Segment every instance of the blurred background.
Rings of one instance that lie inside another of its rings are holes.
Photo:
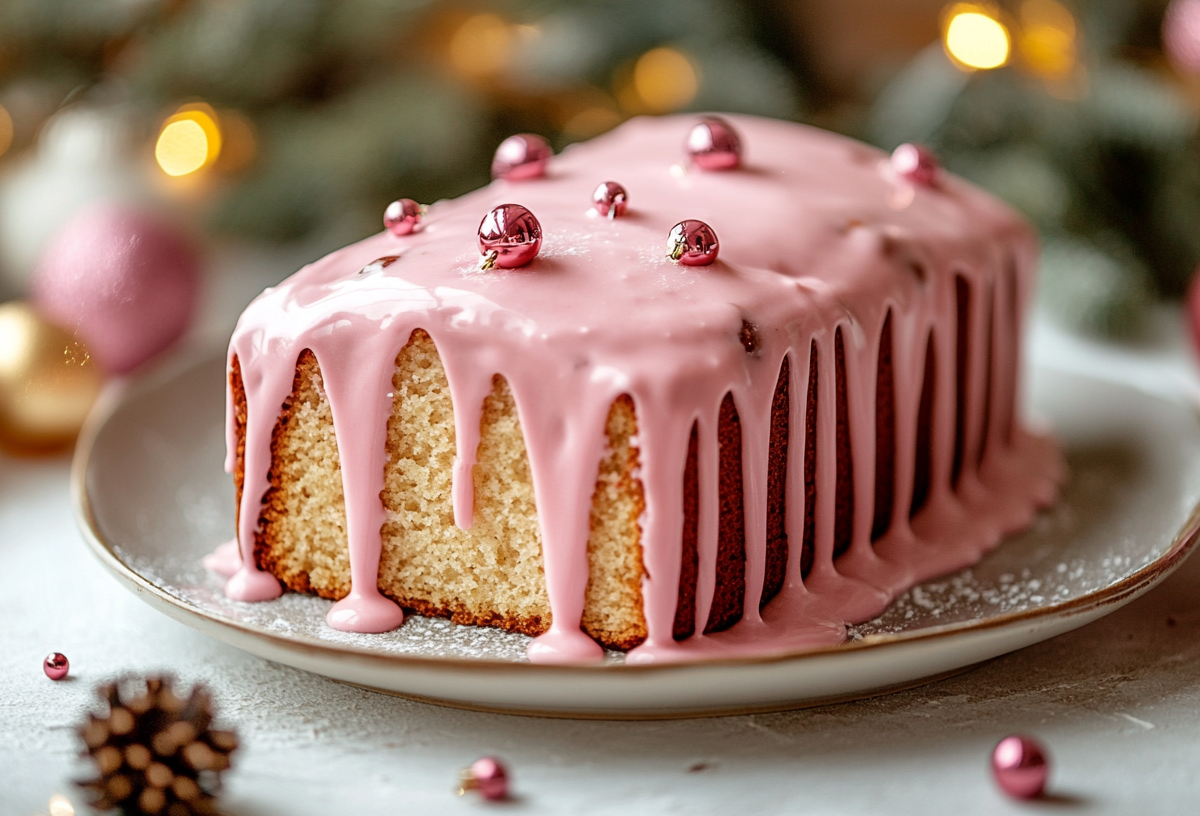
[[[0,440],[12,437],[14,407],[5,405],[5,381],[28,385],[39,366],[30,350],[5,364],[4,339],[42,331],[57,350],[66,334],[102,378],[135,369],[174,341],[194,317],[198,296],[239,268],[259,288],[328,250],[378,231],[387,202],[403,196],[427,203],[486,184],[492,151],[503,138],[519,131],[543,134],[557,148],[602,133],[632,116],[694,110],[739,111],[808,122],[864,139],[888,150],[905,141],[927,143],[950,169],[994,191],[1029,216],[1043,235],[1042,311],[1072,332],[1136,343],[1156,302],[1182,297],[1200,258],[1200,0],[1008,0],[998,3],[949,3],[938,0],[666,0],[436,2],[416,0],[4,0],[0,5],[0,294],[14,302],[0,308]],[[155,331],[129,329],[151,312],[162,318]],[[240,289],[225,300],[245,302]]]

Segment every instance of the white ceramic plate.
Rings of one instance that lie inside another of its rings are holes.
[[[1028,532],[1007,541],[972,569],[918,586],[897,601],[880,619],[853,628],[850,643],[819,652],[663,666],[629,667],[615,653],[599,667],[534,666],[523,659],[527,637],[414,616],[398,631],[378,636],[338,633],[323,624],[328,601],[292,594],[263,604],[240,604],[223,597],[220,581],[200,568],[199,559],[232,533],[234,507],[232,481],[223,471],[223,357],[211,357],[106,393],[78,444],[72,481],[79,524],[94,552],[119,579],[154,607],[210,635],[265,658],[377,690],[463,707],[555,716],[637,718],[710,715],[791,708],[865,696],[927,682],[1086,624],[1138,597],[1176,569],[1196,542],[1200,528],[1200,428],[1191,409],[1113,383],[1057,371],[1034,370],[1031,390],[1034,413],[1051,421],[1064,443],[1072,476],[1060,503]]]

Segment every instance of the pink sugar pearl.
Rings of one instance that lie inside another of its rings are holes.
[[[735,169],[740,165],[742,149],[740,138],[731,124],[719,117],[708,117],[696,124],[689,133],[685,146],[692,162],[702,169],[714,171]]]
[[[937,181],[940,165],[936,155],[929,149],[921,145],[909,143],[905,143],[897,147],[891,155],[891,164],[894,171],[903,178],[914,184],[927,187],[934,185]]]
[[[542,177],[545,173],[547,164],[553,152],[548,142],[540,136],[533,134],[518,134],[505,139],[498,147],[495,153],[491,170],[493,179],[503,179],[511,181],[522,181]]]
[[[515,204],[504,204],[493,209],[483,218],[478,231],[478,243],[480,251],[485,257],[485,268],[497,267],[511,269],[527,265],[538,255],[542,241],[542,231],[538,219],[525,207]]]
[[[66,656],[61,653],[54,652],[46,656],[43,663],[43,669],[47,677],[55,681],[61,680],[66,677],[69,671],[69,662]]]
[[[669,234],[667,245],[669,258],[683,265],[692,266],[710,265],[716,260],[719,250],[719,244],[716,234],[709,225],[701,221],[688,219],[675,225]]]
[[[628,193],[624,187],[615,181],[607,181],[601,183],[595,190],[592,197],[593,207],[598,214],[612,219],[624,215],[628,201]]]
[[[403,198],[390,203],[385,210],[384,219],[385,228],[394,236],[402,237],[412,233],[422,221],[423,215],[421,205],[411,199]]]
[[[506,768],[500,760],[494,757],[488,756],[476,760],[466,772],[467,781],[466,786],[476,790],[486,799],[490,801],[499,801],[508,798],[508,781]]]
[[[51,241],[31,280],[31,300],[43,315],[66,330],[77,333],[98,363],[110,373],[123,374],[137,367],[173,344],[187,330],[196,308],[200,269],[198,254],[184,235],[168,224],[147,213],[120,204],[106,203],[85,209],[71,219]]]
[[[998,743],[992,754],[992,771],[998,785],[1005,793],[1016,798],[1027,799],[1035,798],[1043,794],[1049,773],[1049,763],[1044,749],[1038,741],[1028,736],[1013,735],[1005,738]]]

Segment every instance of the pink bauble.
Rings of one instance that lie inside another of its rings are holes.
[[[686,220],[679,223],[672,228],[667,241],[668,257],[684,265],[699,266],[712,264],[716,260],[719,250],[719,243],[715,232],[704,222],[696,220]]]
[[[1038,741],[1030,737],[1019,735],[1012,735],[1001,740],[994,749],[992,756],[992,771],[998,785],[1007,795],[1024,799],[1036,798],[1043,793],[1049,774],[1049,764],[1045,751]]]
[[[51,653],[44,658],[43,669],[45,674],[52,680],[58,681],[66,677],[69,671],[69,662],[66,656],[61,653]]]
[[[1195,354],[1200,358],[1200,268],[1193,273],[1192,280],[1187,293],[1186,302],[1186,314]]]
[[[71,219],[51,241],[31,279],[31,300],[43,316],[78,335],[104,370],[120,374],[132,370],[173,344],[188,328],[196,307],[200,263],[196,250],[183,234],[160,219],[126,205],[106,203],[85,209]]]
[[[694,164],[705,170],[727,170],[736,168],[740,165],[742,148],[740,139],[737,133],[729,123],[718,117],[708,117],[695,125],[689,133],[686,143],[686,149]]]
[[[1163,17],[1161,36],[1164,51],[1173,65],[1183,73],[1200,74],[1200,0],[1172,0]]]
[[[904,143],[897,147],[891,155],[891,165],[894,171],[901,177],[914,184],[922,186],[933,186],[937,181],[940,164],[935,154],[926,147],[918,144]]]
[[[493,179],[503,179],[511,181],[521,181],[544,176],[547,163],[552,154],[552,150],[546,139],[534,134],[518,134],[508,138],[501,143],[495,153],[491,170]]]
[[[402,198],[390,203],[385,210],[384,219],[385,228],[393,235],[399,237],[406,236],[414,231],[423,218],[423,213],[421,205],[410,199]]]
[[[468,770],[466,776],[470,780],[469,785],[489,801],[498,801],[506,799],[508,795],[508,781],[506,768],[501,761],[494,757],[487,756],[475,761]]]
[[[594,208],[599,215],[608,217],[611,219],[623,215],[626,211],[628,200],[628,194],[624,187],[616,182],[608,181],[602,183],[595,189],[592,199]]]
[[[541,226],[537,218],[525,207],[514,204],[504,204],[493,209],[483,218],[478,231],[478,242],[481,253],[485,256],[484,267],[517,268],[530,263],[539,252],[542,240]]]

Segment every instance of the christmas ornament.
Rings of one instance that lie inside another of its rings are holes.
[[[387,230],[394,236],[401,237],[412,233],[422,221],[427,208],[410,199],[404,198],[392,202],[385,210],[384,219],[384,224]]]
[[[1200,0],[1172,0],[1163,17],[1161,33],[1163,48],[1171,63],[1183,73],[1200,74]]]
[[[1200,356],[1200,268],[1193,276],[1186,298],[1186,315],[1193,346],[1193,351]]]
[[[199,275],[199,257],[185,237],[167,224],[139,210],[122,205],[104,204],[87,209],[71,219],[52,241],[35,272],[32,284],[32,300],[44,315],[82,338],[102,368],[115,373],[126,373],[170,346],[186,331],[195,310]]]
[[[210,729],[213,717],[211,700],[207,691],[196,685],[185,699],[175,695],[170,677],[145,678],[145,692],[127,699],[121,695],[116,682],[99,687],[98,694],[110,708],[103,718],[89,713],[87,723],[77,730],[85,745],[84,755],[91,758],[99,774],[95,779],[77,783],[91,794],[91,805],[98,810],[120,809],[124,814],[163,814],[167,816],[188,816],[217,813],[215,795],[220,783],[220,774],[230,766],[230,754],[239,746],[235,732]]]
[[[624,187],[617,182],[607,181],[600,184],[593,193],[592,200],[595,211],[602,216],[606,216],[611,220],[624,214],[627,207],[628,195]]]
[[[67,676],[69,669],[69,662],[66,656],[61,653],[54,652],[46,656],[43,663],[44,674],[52,680],[61,680]]]
[[[513,268],[524,266],[533,260],[539,252],[542,240],[542,231],[537,218],[525,207],[514,204],[504,204],[493,209],[483,218],[478,231],[479,249],[485,257],[481,267],[486,270],[494,267]]]
[[[73,105],[62,110],[47,122],[33,152],[8,164],[0,192],[0,268],[15,291],[23,291],[48,243],[64,224],[84,209],[102,201],[121,201],[133,206],[161,207],[161,202],[149,184],[141,156],[135,152],[136,114],[116,106]]]
[[[905,143],[898,146],[891,155],[890,163],[893,170],[902,178],[916,185],[928,187],[936,184],[939,168],[939,163],[934,153],[922,145],[910,143]]]
[[[490,801],[500,801],[508,798],[508,780],[506,768],[500,760],[494,757],[488,756],[477,760],[468,768],[462,770],[461,777],[461,783],[458,792],[460,796],[471,790],[478,791],[483,798]]]
[[[716,260],[719,249],[719,243],[715,232],[704,222],[696,220],[685,220],[675,225],[670,232],[667,243],[668,257],[672,260],[688,266],[710,265]]]
[[[1027,799],[1039,797],[1044,790],[1049,772],[1049,764],[1043,747],[1033,738],[1020,735],[1013,735],[1005,738],[996,745],[992,755],[992,771],[997,783],[1004,792],[1013,797]]]
[[[39,315],[30,305],[18,301],[0,305],[0,442],[9,448],[32,451],[55,448],[73,441],[102,386],[102,374],[83,345],[64,331]]]
[[[493,179],[503,179],[511,181],[522,181],[544,176],[547,163],[552,154],[552,150],[545,138],[532,134],[518,134],[505,139],[496,150],[491,169]]]
[[[708,117],[695,125],[689,133],[686,143],[686,149],[693,163],[705,170],[725,170],[737,168],[741,161],[741,144],[739,136],[729,123],[718,117]]]

